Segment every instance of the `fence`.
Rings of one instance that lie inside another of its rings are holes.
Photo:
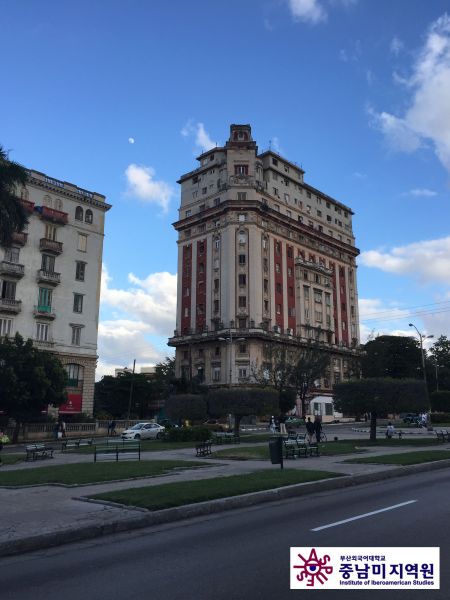
[[[108,425],[109,421],[97,421],[90,423],[66,423],[66,438],[93,437],[100,437],[108,435]],[[18,441],[37,441],[55,438],[55,423],[27,423],[20,427]],[[118,434],[139,422],[139,420],[115,420],[115,429]],[[7,435],[12,439],[14,428],[9,426],[6,430]]]

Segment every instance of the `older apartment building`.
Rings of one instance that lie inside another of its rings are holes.
[[[330,357],[330,370],[317,386],[317,393],[330,393],[333,383],[345,378],[349,361],[355,355],[359,340],[358,307],[355,258],[358,254],[352,229],[352,209],[304,182],[304,172],[299,166],[270,150],[259,154],[249,125],[231,125],[229,138],[224,147],[216,147],[198,157],[199,167],[181,177],[181,202],[178,221],[173,225],[178,232],[178,275],[177,328],[168,344],[176,348],[176,369],[179,376],[196,377],[209,385],[235,385],[252,383],[255,366],[264,364],[266,344],[270,341],[292,347],[315,339]]]
[[[0,248],[0,335],[14,336],[17,331],[25,338],[31,338],[37,347],[57,354],[68,373],[67,403],[59,408],[60,413],[92,413],[97,352],[97,336],[105,212],[111,208],[103,195],[82,189],[70,183],[57,180],[30,169],[27,185],[17,192],[28,214],[29,224],[23,232],[15,235],[11,247]]]

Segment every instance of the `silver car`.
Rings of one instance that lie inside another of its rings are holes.
[[[144,423],[139,423],[130,428],[123,431],[121,436],[123,440],[129,440],[134,439],[138,440],[143,439],[158,439],[162,438],[165,431],[165,427],[153,422],[142,422]]]

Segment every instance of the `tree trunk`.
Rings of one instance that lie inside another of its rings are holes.
[[[377,413],[375,412],[371,412],[370,419],[370,440],[374,442],[376,441],[376,435],[377,417]]]

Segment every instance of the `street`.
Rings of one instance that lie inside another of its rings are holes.
[[[427,591],[426,598],[443,600],[449,597],[450,533],[450,479],[446,470],[405,477],[345,490],[328,492],[187,521],[70,545],[0,560],[0,587],[2,600],[60,600],[61,596],[66,600],[134,599],[151,598],[158,600],[223,599],[275,600],[294,597],[295,591],[289,590],[289,546],[441,546],[441,591]],[[344,591],[322,591],[323,598],[344,598]],[[365,598],[371,593],[352,589],[351,600]],[[416,588],[402,592],[402,599],[417,598]],[[388,600],[396,590],[386,590],[382,598]]]

